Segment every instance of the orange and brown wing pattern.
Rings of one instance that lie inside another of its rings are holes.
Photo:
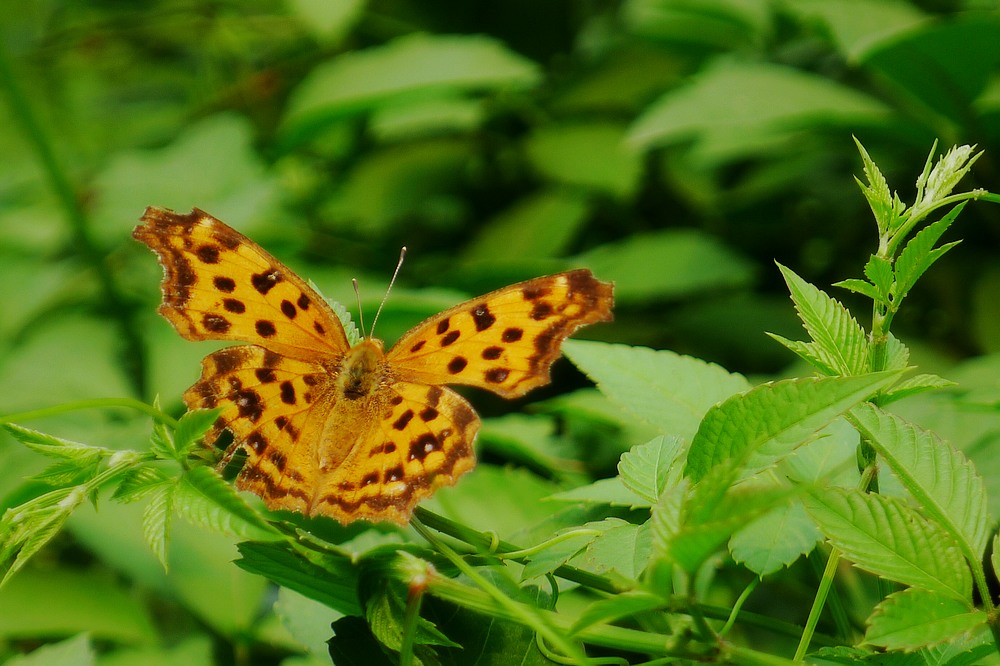
[[[403,383],[396,383],[383,388],[369,405],[363,418],[355,418],[361,428],[354,431],[346,428],[328,427],[329,438],[320,443],[321,452],[351,451],[344,460],[330,459],[320,479],[311,511],[331,516],[344,523],[359,519],[405,524],[417,504],[442,486],[454,484],[460,476],[474,467],[475,461],[472,445],[480,425],[479,418],[465,399],[446,387]]]
[[[315,457],[309,429],[322,420],[332,405],[328,377],[320,365],[280,356],[262,347],[246,345],[222,349],[204,357],[202,378],[184,393],[184,399],[189,408],[223,408],[219,418],[206,437],[208,443],[215,441],[222,429],[230,429],[235,439],[223,459],[223,465],[241,445],[246,452],[247,458],[236,486],[258,493],[270,508],[307,511],[312,499],[311,486],[315,484]]]
[[[164,268],[165,276],[162,284],[163,300],[160,310],[182,336],[190,340],[233,340],[258,344],[283,355],[311,359],[321,355],[333,355],[345,352],[349,346],[342,325],[324,300],[302,280],[280,262],[249,239],[217,219],[196,208],[186,215],[160,208],[148,207],[133,233],[134,237],[154,250]]]
[[[549,383],[549,367],[560,355],[563,340],[583,325],[612,319],[613,285],[596,279],[589,270],[580,269],[514,284],[458,305],[427,320],[403,336],[386,355],[399,380],[427,384],[464,384],[486,389],[506,398],[520,397],[533,388]]]

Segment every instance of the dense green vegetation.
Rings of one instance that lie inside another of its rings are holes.
[[[320,1],[76,3],[47,0],[5,7],[0,24],[0,424],[0,661],[16,664],[351,664],[668,663],[672,660],[786,663],[805,654],[814,663],[998,663],[998,621],[987,583],[1000,563],[985,553],[999,512],[1000,399],[1000,211],[985,190],[1000,191],[1000,16],[991,2],[638,0],[592,3]],[[333,299],[355,309],[351,278],[359,278],[363,311],[375,313],[402,245],[410,252],[377,331],[388,343],[422,319],[463,299],[518,280],[580,266],[616,283],[615,323],[586,328],[554,369],[554,384],[514,403],[471,390],[467,395],[484,418],[478,469],[425,503],[407,530],[268,513],[209,471],[199,439],[211,416],[184,413],[181,397],[213,345],[184,342],[158,314],[160,267],[130,233],[147,205],[206,210],[255,239]]]

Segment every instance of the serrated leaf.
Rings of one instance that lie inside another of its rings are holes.
[[[860,568],[901,583],[941,593],[963,601],[971,595],[971,575],[956,541],[940,527],[919,515],[916,511],[893,498],[827,487],[822,493],[811,493],[804,498],[805,507],[827,538]]]
[[[63,486],[78,485],[92,478],[97,474],[102,457],[100,453],[92,453],[89,458],[79,458],[71,460],[62,460],[48,467],[42,471],[29,478],[53,486]]]
[[[176,505],[178,512],[191,522],[226,534],[230,534],[249,539],[264,540],[280,538],[280,533],[242,499],[233,488],[221,478],[215,470],[207,466],[198,466],[191,469],[182,477],[176,498]]]
[[[350,345],[354,345],[361,341],[362,335],[352,318],[352,314],[348,310],[341,302],[325,299],[335,313],[343,326]],[[310,285],[320,293],[317,288],[310,280]]]
[[[810,343],[790,340],[774,333],[766,332],[765,334],[780,343],[815,368],[821,373],[828,376],[837,376],[839,373],[833,361],[823,352],[822,348],[814,343]]]
[[[625,345],[575,340],[568,340],[563,346],[564,353],[574,364],[597,384],[600,391],[617,405],[654,426],[662,433],[687,438],[693,435],[706,411],[714,404],[750,387],[742,375],[730,373],[719,366],[671,352]]]
[[[884,236],[898,224],[898,211],[886,180],[861,143],[855,137],[855,142],[862,158],[864,171],[868,182],[867,186],[859,180],[858,183],[867,200],[876,220],[880,236]]]
[[[925,227],[910,240],[899,254],[894,265],[896,286],[895,293],[896,307],[926,270],[947,251],[958,244],[958,240],[935,249],[935,244],[956,219],[966,205],[964,201],[955,207],[939,220]]]
[[[877,255],[871,255],[864,268],[865,274],[869,279],[879,295],[879,301],[882,302],[886,301],[893,283],[893,270],[889,261],[882,257]]]
[[[963,549],[970,560],[978,562],[981,558],[989,537],[988,531],[991,520],[988,513],[986,490],[982,479],[973,465],[962,453],[933,433],[906,422],[902,419],[868,404],[861,404],[847,414],[850,421],[872,445],[893,471],[902,484],[919,503],[926,514],[942,526]]]
[[[897,338],[890,333],[887,341],[885,371],[897,371],[907,369],[908,367],[910,353],[908,347]]]
[[[153,492],[149,502],[143,510],[142,519],[143,535],[148,545],[159,561],[165,572],[169,570],[167,551],[176,493],[178,487],[176,483],[161,485]]]
[[[613,571],[630,580],[637,579],[648,563],[652,550],[652,533],[648,522],[641,525],[632,524],[618,518],[609,518],[596,523],[587,523],[588,527],[599,529],[603,532],[589,544],[584,552],[571,560],[569,564],[597,574],[606,574]]]
[[[811,551],[822,536],[808,516],[800,502],[797,501],[776,507],[736,532],[731,539],[729,545],[730,553],[735,561],[743,564],[750,570],[762,577],[788,566],[799,557]]]
[[[988,619],[985,612],[973,609],[969,605],[951,597],[918,588],[910,588],[890,595],[878,605],[869,620],[865,638],[866,643],[891,650],[910,650],[926,647],[956,638],[979,627],[985,627]]]
[[[790,488],[741,487],[727,493],[721,500],[702,501],[700,485],[685,495],[666,492],[653,510],[652,525],[655,551],[658,557],[667,559],[692,574],[736,532],[781,504],[786,503],[793,492]]]
[[[158,468],[148,465],[141,465],[133,468],[125,473],[111,499],[124,503],[135,501],[145,496],[154,490],[160,485],[168,481],[167,475]]]
[[[242,558],[235,561],[236,565],[248,572],[261,576],[347,615],[359,616],[362,612],[357,595],[357,572],[354,564],[348,554],[338,554],[333,551],[313,556],[317,561],[312,561],[301,553],[292,551],[293,546],[286,542],[242,542],[237,546]]]
[[[625,486],[650,503],[655,503],[665,488],[675,485],[682,476],[683,466],[679,460],[683,452],[683,441],[677,437],[660,436],[649,442],[634,447],[622,455],[617,468]]]
[[[0,424],[0,426],[18,441],[28,448],[40,454],[50,457],[71,460],[78,460],[87,461],[87,465],[96,457],[110,456],[115,450],[85,444],[56,437],[48,434],[11,423]]]
[[[904,380],[895,385],[880,396],[880,405],[884,406],[897,400],[919,394],[928,391],[956,386],[956,382],[931,374],[920,374]]]
[[[6,510],[0,520],[0,570],[4,571],[0,581],[0,588],[20,569],[47,543],[58,533],[74,510],[87,499],[87,486],[76,486],[71,488],[61,488],[39,496],[22,505]]]
[[[699,482],[716,466],[725,463],[734,474],[739,472],[746,476],[771,464],[807,441],[815,433],[852,406],[876,393],[895,379],[899,373],[875,373],[854,377],[803,378],[764,384],[744,394],[735,396],[712,408],[704,418],[689,449],[685,475]]]
[[[844,306],[821,290],[802,279],[788,268],[778,264],[789,290],[793,302],[807,332],[817,346],[816,352],[821,354],[828,364],[835,368],[838,375],[857,375],[868,371],[868,341],[864,331]]]
[[[181,417],[174,432],[173,439],[176,459],[180,461],[186,458],[191,450],[202,438],[207,430],[214,424],[222,410],[223,409],[198,409],[189,411]]]
[[[832,284],[832,286],[843,288],[858,294],[864,295],[876,302],[880,302],[883,298],[875,286],[863,280],[857,279],[846,279]]]
[[[548,499],[559,501],[601,504],[607,504],[613,506],[624,506],[632,508],[648,508],[653,504],[643,498],[627,487],[619,476],[607,479],[601,479],[593,483],[551,495]]]

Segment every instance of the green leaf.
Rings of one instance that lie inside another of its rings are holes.
[[[931,374],[919,374],[904,380],[895,385],[880,396],[879,404],[883,407],[892,402],[928,391],[957,386],[956,382]]]
[[[652,534],[649,523],[637,525],[615,518],[609,518],[597,523],[588,523],[587,527],[599,529],[603,532],[588,545],[585,551],[570,561],[571,565],[598,574],[604,574],[613,571],[630,580],[636,580],[646,567],[652,552]]]
[[[840,374],[837,368],[832,365],[829,357],[816,343],[790,340],[774,333],[766,332],[765,334],[781,344],[812,366],[821,373],[828,376],[837,376]]]
[[[813,549],[822,536],[799,502],[795,501],[774,508],[735,533],[730,541],[729,547],[732,558],[761,577],[774,573]]]
[[[553,572],[590,545],[599,535],[590,523],[583,526],[571,528],[564,530],[558,536],[564,536],[532,555],[522,570],[520,578],[524,581]]]
[[[966,204],[962,202],[937,221],[924,228],[909,241],[900,253],[894,264],[896,287],[894,296],[897,307],[917,281],[930,266],[960,241],[955,241],[936,248],[934,246],[943,234],[957,218]]]
[[[908,216],[910,220],[920,219],[939,204],[941,200],[948,196],[984,152],[973,154],[974,147],[967,145],[954,146],[944,155],[940,158],[931,171],[925,178],[926,170],[918,179],[917,184],[918,194]]]
[[[865,638],[866,643],[891,650],[912,650],[951,640],[979,628],[985,628],[988,619],[986,613],[972,608],[966,603],[944,595],[918,588],[910,588],[890,595],[878,605],[869,620]]]
[[[337,43],[348,34],[352,27],[362,16],[367,4],[367,0],[340,0],[336,2],[328,2],[324,0],[289,0],[288,7],[295,17],[316,36],[327,42]]]
[[[857,279],[846,279],[832,284],[833,286],[843,288],[856,293],[864,295],[876,302],[882,301],[882,295],[875,286],[863,280]]]
[[[892,266],[888,260],[878,255],[871,255],[864,268],[865,273],[880,296],[880,302],[886,302],[893,284],[893,270]]]
[[[885,237],[898,226],[904,207],[897,197],[891,193],[886,180],[859,140],[855,138],[856,145],[861,155],[868,184],[867,186],[857,181],[863,192],[875,217],[880,238]]]
[[[149,502],[143,511],[142,520],[143,534],[148,545],[161,564],[165,572],[169,571],[169,563],[167,551],[167,547],[169,540],[171,523],[173,516],[174,505],[178,487],[176,483],[162,484],[153,492]]]
[[[634,234],[619,242],[601,245],[577,257],[576,263],[591,268],[595,274],[615,282],[615,298],[618,303],[644,303],[686,298],[703,293],[750,287],[757,267],[746,258],[707,233],[688,229],[670,229],[652,233]]]
[[[969,560],[980,561],[987,543],[991,521],[988,512],[986,490],[982,479],[973,465],[962,453],[933,433],[906,422],[901,418],[868,404],[861,404],[848,414],[848,418],[883,458],[909,493],[914,496],[926,514],[939,524],[960,544]]]
[[[177,461],[181,461],[187,458],[192,448],[201,442],[203,436],[215,422],[223,409],[199,409],[189,411],[182,416],[174,433],[173,438]]]
[[[223,480],[215,470],[207,466],[197,466],[189,470],[182,478],[176,497],[176,505],[178,512],[191,522],[223,533],[256,540],[264,540],[280,538],[280,533],[244,501],[231,486]]]
[[[342,303],[328,299],[324,299],[331,307],[343,326],[348,339],[349,344],[354,345],[361,341],[362,335],[354,321],[350,312]],[[316,289],[317,293],[321,293],[314,284],[310,282],[311,286]]]
[[[73,637],[60,642],[41,646],[27,655],[16,656],[5,662],[5,666],[94,666],[96,654],[91,645],[88,633],[81,633]]]
[[[96,453],[89,459],[84,458],[72,460],[62,460],[31,476],[30,478],[52,486],[68,486],[81,484],[91,479],[99,472],[99,468],[102,457],[100,453]]]
[[[653,505],[665,489],[678,483],[682,475],[683,467],[679,459],[684,452],[682,439],[676,437],[660,436],[645,444],[636,446],[622,455],[617,469],[625,486]]]
[[[328,652],[327,643],[331,635],[331,623],[343,615],[339,612],[285,587],[279,587],[274,607],[274,611],[296,642],[308,650],[312,655],[321,657]]]
[[[822,493],[812,493],[804,499],[805,506],[826,537],[860,568],[901,583],[941,593],[961,601],[967,601],[971,594],[971,574],[956,541],[940,527],[924,518],[914,510],[895,499],[884,496],[826,487]]]
[[[540,73],[537,65],[507,48],[498,40],[480,35],[432,35],[412,33],[382,45],[339,55],[313,70],[296,89],[289,103],[284,125],[285,135],[293,137],[335,118],[409,100],[469,92],[529,88],[540,81]]]
[[[789,290],[793,301],[805,328],[815,345],[812,349],[824,361],[824,365],[835,369],[837,375],[859,375],[868,370],[868,342],[864,331],[843,305],[819,289],[805,281],[788,268],[778,264]]]
[[[590,207],[583,193],[575,193],[553,188],[541,191],[521,198],[486,222],[475,237],[464,250],[463,258],[466,263],[489,262],[491,266],[503,261],[514,262],[530,258],[547,258],[564,253],[586,220]]]
[[[749,384],[743,376],[730,373],[719,366],[668,351],[655,351],[647,348],[568,339],[563,346],[564,353],[573,363],[597,384],[602,393],[617,405],[658,428],[661,433],[686,438],[693,436],[705,412],[714,404],[748,388]]]
[[[246,571],[261,576],[319,602],[346,615],[360,615],[362,611],[357,595],[357,574],[354,563],[347,554],[326,553],[313,561],[293,549],[290,544],[278,542],[242,542],[237,547],[242,557],[234,563]]]
[[[627,140],[634,146],[643,149],[684,141],[693,136],[709,135],[771,137],[778,131],[795,132],[805,122],[815,123],[819,118],[828,127],[834,125],[852,126],[885,119],[888,109],[876,99],[822,77],[776,64],[734,59],[721,59],[692,78],[688,85],[674,89],[649,106],[633,125]],[[734,91],[739,91],[739,104],[732,104]]]
[[[52,436],[42,432],[24,427],[11,423],[0,424],[0,426],[17,440],[30,449],[42,455],[49,457],[79,462],[82,466],[91,465],[102,457],[113,455],[114,450],[101,447],[97,447]]]
[[[736,532],[788,500],[793,491],[787,488],[756,487],[746,484],[719,497],[717,490],[702,491],[701,484],[688,493],[674,492],[664,493],[654,508],[651,522],[654,548],[657,558],[672,562],[692,574]],[[706,494],[710,495],[707,501],[701,498]]]
[[[709,410],[702,422],[689,449],[685,475],[699,482],[716,466],[725,464],[732,474],[741,473],[746,476],[766,467],[790,453],[841,414],[859,402],[873,395],[899,377],[897,372],[885,372],[851,377],[834,377],[793,379],[761,385],[744,394],[734,396]]]
[[[524,143],[528,160],[542,176],[560,184],[594,191],[623,199],[633,196],[643,173],[642,153],[625,147],[623,140],[625,127],[609,121],[578,122],[568,124],[547,124],[539,126]]]
[[[87,499],[87,486],[75,486],[55,490],[35,498],[21,505],[7,510],[0,519],[0,570],[4,573],[0,579],[0,588],[60,531],[73,511]]]
[[[111,499],[126,503],[140,499],[170,480],[165,473],[158,468],[150,465],[140,465],[126,472],[123,476]]]
[[[551,495],[549,499],[556,501],[602,504],[607,504],[613,506],[623,506],[631,508],[649,508],[653,503],[638,495],[626,486],[620,476],[606,479],[600,479],[596,482]]]

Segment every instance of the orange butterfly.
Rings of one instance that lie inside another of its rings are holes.
[[[234,340],[250,344],[219,349],[202,360],[202,377],[183,394],[188,408],[222,408],[221,415],[205,438],[211,444],[225,428],[235,436],[224,463],[242,446],[248,457],[235,485],[260,495],[269,508],[330,516],[345,524],[358,519],[406,523],[417,503],[474,467],[473,444],[481,421],[467,401],[444,384],[462,384],[483,388],[510,399],[549,382],[549,366],[559,357],[561,342],[583,324],[612,320],[613,285],[596,280],[588,270],[576,270],[518,283],[450,308],[411,329],[386,353],[380,340],[367,337],[351,347],[342,324],[329,305],[298,276],[248,238],[198,208],[185,215],[150,206],[132,235],[156,252],[165,272],[161,313],[188,340]]]

